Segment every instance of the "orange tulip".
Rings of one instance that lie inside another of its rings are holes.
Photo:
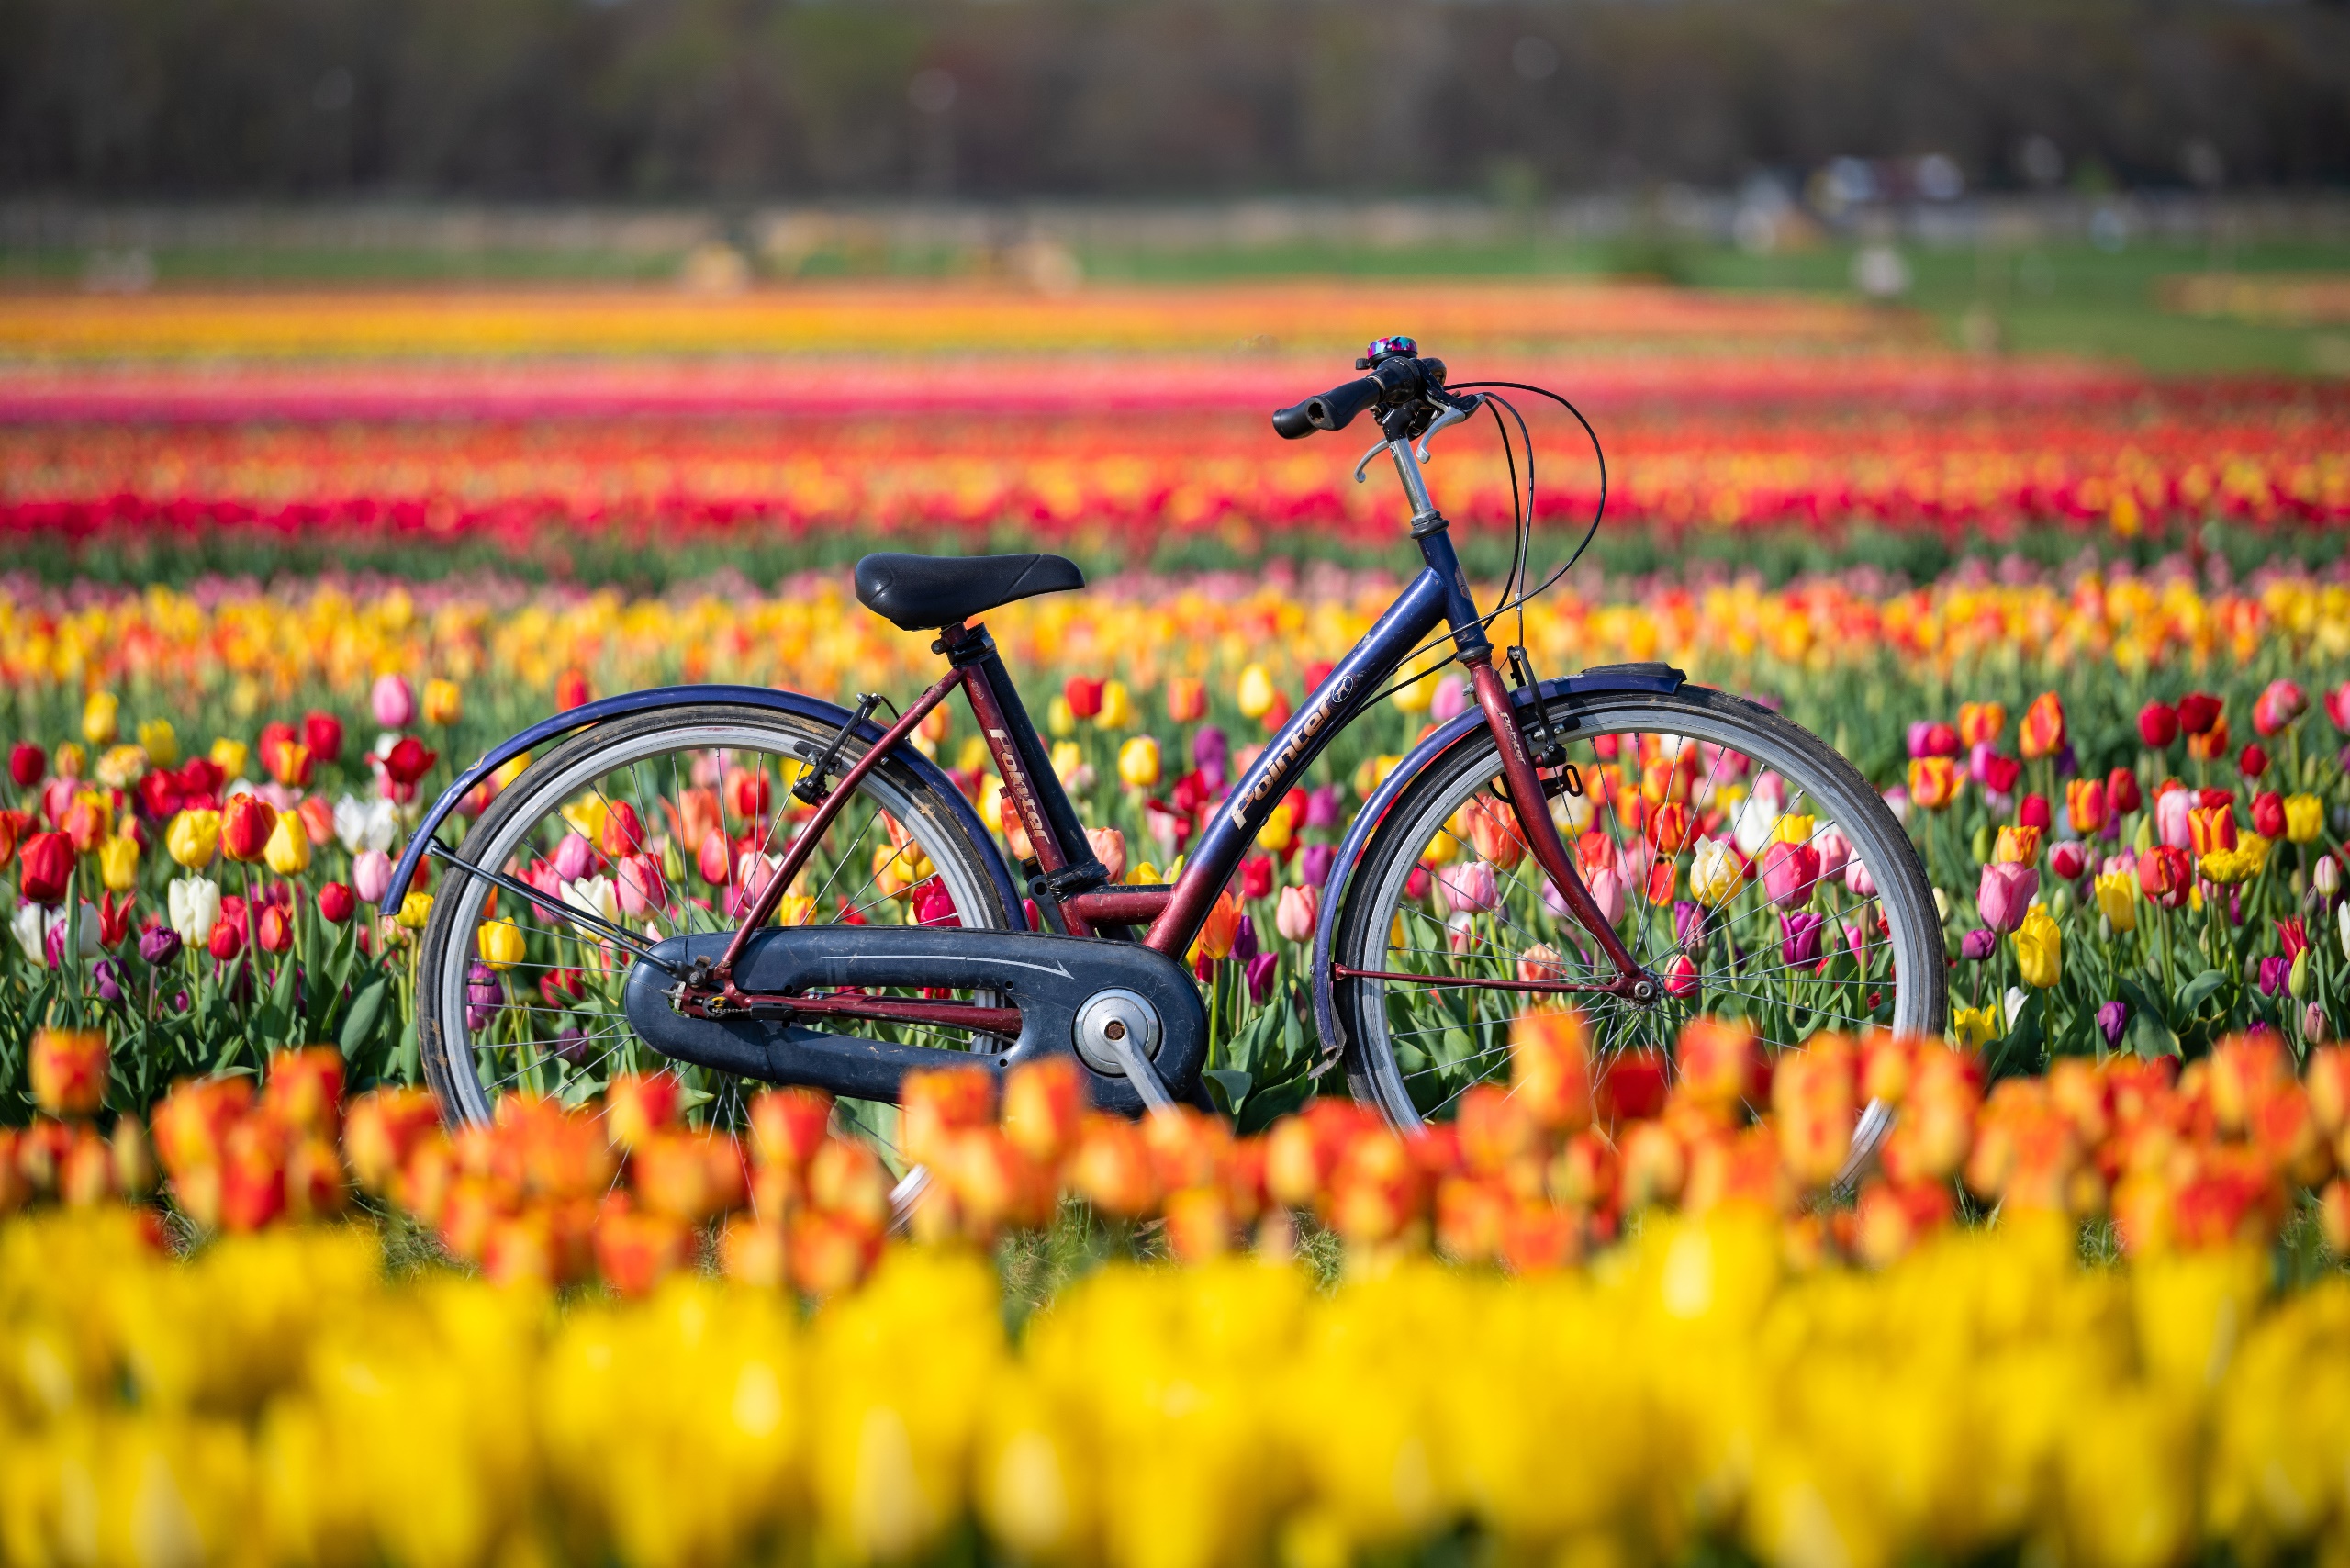
[[[1951,805],[1955,799],[1961,777],[1950,757],[1927,756],[1911,759],[1908,766],[1908,791],[1913,804],[1929,811],[1941,811]]]
[[[2033,700],[2027,710],[2020,723],[2019,742],[2021,756],[2027,760],[2034,760],[2053,756],[2063,747],[2065,738],[2065,718],[2061,700],[2053,691],[2044,692]]]

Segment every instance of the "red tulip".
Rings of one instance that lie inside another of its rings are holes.
[[[2266,772],[2270,759],[2266,750],[2256,743],[2250,743],[2244,747],[2238,758],[2239,770],[2247,778],[2257,778]]]
[[[438,753],[423,745],[414,735],[401,736],[387,754],[380,759],[383,767],[394,783],[404,786],[414,786],[438,761]]]
[[[566,711],[584,705],[593,700],[593,689],[585,673],[576,668],[565,670],[557,680],[554,691],[555,705],[558,711]]]
[[[18,742],[12,748],[9,760],[9,770],[12,780],[20,789],[29,789],[40,780],[47,769],[47,756],[43,748],[30,742]],[[2329,693],[2329,705],[2333,699]]]
[[[1072,675],[1064,684],[1063,695],[1073,715],[1080,719],[1092,719],[1101,712],[1105,682],[1101,678]]]
[[[272,903],[262,911],[259,924],[258,943],[263,951],[273,954],[281,954],[290,949],[293,939],[292,926],[285,909]]]
[[[2036,828],[2045,832],[2052,828],[2053,815],[2050,801],[2044,795],[2031,793],[2023,797],[2018,808],[2018,822],[2020,825]]]
[[[762,817],[771,809],[773,795],[772,780],[763,768],[729,767],[724,778],[724,789],[727,809],[736,816],[747,820]]]
[[[2207,693],[2191,692],[2180,700],[2177,708],[2177,718],[2180,728],[2189,735],[2202,734],[2210,731],[2220,720],[2223,706],[2221,699]]]
[[[613,860],[643,852],[645,835],[642,821],[632,803],[623,801],[611,803],[606,812],[600,828],[599,847]]]
[[[2271,682],[2255,701],[2254,722],[2256,733],[2264,737],[2273,736],[2288,727],[2307,711],[2310,703],[2303,690],[2296,682],[2280,678]]]
[[[352,918],[356,905],[355,896],[348,886],[338,881],[330,881],[321,888],[318,895],[318,908],[322,918],[331,924],[341,924]]]
[[[2139,854],[2136,862],[2142,889],[2149,900],[2166,909],[2177,909],[2186,902],[2193,879],[2193,864],[2185,849],[2159,844]]]
[[[51,832],[36,834],[22,845],[20,882],[23,898],[42,905],[56,905],[64,897],[69,878],[75,868],[76,857],[71,842],[63,833]]]
[[[229,799],[223,812],[220,834],[220,850],[233,861],[250,864],[261,860],[275,825],[276,812],[268,803],[251,794],[240,794]]]
[[[315,761],[331,765],[340,761],[344,738],[342,722],[336,715],[320,711],[313,711],[305,715],[302,727],[302,740]]]
[[[1241,865],[1243,899],[1252,900],[1270,896],[1272,890],[1274,865],[1271,856],[1260,854],[1248,857]]]
[[[2136,775],[2128,768],[2117,767],[2110,772],[2106,782],[2107,801],[2111,812],[2117,815],[2127,814],[2140,809],[2143,803],[2143,794]]]
[[[234,921],[228,918],[224,915],[214,926],[207,940],[207,949],[216,959],[224,964],[235,960],[242,951],[244,944],[241,920]]]
[[[2062,840],[2052,846],[2049,853],[2049,865],[2053,875],[2065,881],[2077,880],[2089,863],[2086,846],[2079,840]]]
[[[2350,680],[2328,690],[2323,695],[2323,705],[2328,718],[2338,731],[2350,734]]]
[[[109,890],[102,894],[99,909],[99,940],[102,946],[111,948],[119,946],[129,934],[131,914],[136,899],[136,893],[121,894],[119,905],[116,903],[117,895]]]
[[[2264,791],[2254,796],[2251,807],[2252,830],[2261,837],[2275,840],[2286,836],[2286,820],[2283,797],[2277,791]]]

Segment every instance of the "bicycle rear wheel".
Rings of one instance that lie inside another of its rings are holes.
[[[1684,1020],[1703,1012],[1746,1018],[1767,1040],[1791,1045],[1821,1029],[1941,1035],[1947,1020],[1947,972],[1940,922],[1925,872],[1901,823],[1852,765],[1803,728],[1747,700],[1701,687],[1672,694],[1622,693],[1554,698],[1550,710],[1583,792],[1557,794],[1550,808],[1581,869],[1635,958],[1666,983],[1651,1004],[1599,994],[1578,995],[1599,1053],[1673,1045]],[[1444,1117],[1469,1086],[1506,1074],[1507,1022],[1535,999],[1491,981],[1603,982],[1615,973],[1517,840],[1491,736],[1482,734],[1409,785],[1389,810],[1349,882],[1332,940],[1339,1047],[1352,1092],[1400,1126]],[[1345,974],[1343,970],[1428,976],[1429,984]]]
[[[577,734],[527,767],[484,812],[456,853],[466,863],[497,868],[642,935],[733,930],[810,812],[788,789],[836,733],[818,721],[756,708],[715,704],[617,719]],[[520,1092],[582,1101],[620,1071],[656,1069],[667,1060],[634,1036],[621,1004],[632,955],[593,930],[445,864],[419,956],[419,1035],[424,1072],[451,1122],[487,1120],[502,1095]],[[796,924],[927,924],[1006,929],[1013,922],[988,867],[989,849],[968,833],[961,816],[910,767],[890,759],[866,775],[793,886],[779,916]],[[698,1120],[731,1121],[742,1087],[727,1076],[683,1064],[677,1068]],[[861,1031],[913,1044],[990,1048],[1000,1043],[934,1029],[866,1025]],[[845,771],[867,749],[853,739],[837,766]]]

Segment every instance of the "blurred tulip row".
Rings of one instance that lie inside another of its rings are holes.
[[[2167,1568],[2220,1549],[2244,1560],[2339,1552],[2350,1506],[2350,1283],[2278,1266],[2278,1224],[2313,1201],[2339,1247],[2346,1189],[2302,1190],[2349,1153],[2350,1050],[2318,1051],[2299,1077],[2273,1036],[2232,1039],[2187,1070],[2121,1058],[1983,1087],[1978,1060],[1942,1043],[1829,1037],[1775,1055],[1733,1026],[1693,1025],[1669,1085],[1659,1058],[1591,1062],[1572,1013],[1519,1019],[1509,1090],[1474,1095],[1453,1126],[1409,1143],[1331,1100],[1251,1139],[1190,1114],[1132,1123],[1090,1116],[1060,1069],[931,1075],[909,1086],[902,1134],[935,1173],[912,1211],[917,1243],[886,1242],[888,1178],[819,1095],[786,1091],[752,1103],[744,1142],[682,1127],[674,1081],[634,1078],[581,1109],[514,1100],[498,1125],[449,1137],[412,1091],[340,1101],[338,1052],[285,1052],[263,1078],[195,1080],[103,1136],[90,1121],[105,1041],[60,1032],[40,1041],[40,1094],[60,1118],[12,1136],[6,1172],[49,1188],[0,1232],[0,1538],[8,1562],[481,1564],[532,1558],[687,1568],[802,1550],[853,1563],[921,1560],[969,1538],[1024,1560],[1183,1568],[1267,1561],[1321,1565],[1483,1549],[1637,1564],[1726,1551],[1776,1568],[1873,1567],[2034,1550],[2090,1568]],[[1051,1217],[1056,1187],[1176,1269],[1112,1260],[1022,1316],[976,1242]],[[437,1215],[437,1235],[485,1278],[420,1261],[399,1223],[337,1223],[353,1182]],[[1893,1107],[1893,1131],[1863,1159],[1856,1201],[1840,1188],[1866,1096]],[[1344,1249],[1339,1278],[1321,1283],[1295,1254],[1328,1226]],[[161,1160],[175,1215],[106,1201],[112,1185],[142,1192]],[[2127,1264],[2092,1261],[2109,1197]],[[592,1268],[608,1289],[547,1294]]]
[[[1389,488],[1348,482],[1354,448],[1289,445],[1220,398],[1214,408],[1014,418],[976,409],[755,415],[387,420],[375,423],[34,423],[0,427],[0,531],[36,535],[220,534],[223,542],[358,540],[427,554],[469,534],[523,545],[609,534],[656,550],[691,541],[822,539],[844,532],[988,539],[1007,529],[1044,541],[1111,545],[1141,561],[1160,546],[1310,530],[1370,553],[1393,547],[1400,521]],[[2181,520],[2338,526],[2350,518],[2350,402],[2146,388],[2142,398],[2046,405],[1994,386],[1927,417],[1867,387],[1795,423],[1774,406],[1711,402],[1702,386],[1596,411],[1605,427],[1610,523],[1651,529],[1876,525],[2010,532],[2034,523],[2093,524],[2128,535]],[[1442,442],[1429,478],[1448,514],[1471,535],[1507,530],[1515,479],[1483,424]],[[1598,501],[1599,475],[1586,447],[1543,424],[1536,517],[1554,528],[1582,527]]]

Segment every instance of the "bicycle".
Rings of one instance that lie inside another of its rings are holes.
[[[431,807],[396,870],[384,907],[397,909],[428,854],[443,877],[420,940],[417,1033],[423,1070],[452,1123],[484,1119],[509,1089],[583,1099],[616,1070],[698,1064],[721,1119],[743,1080],[812,1085],[857,1100],[891,1102],[907,1070],[1074,1053],[1096,1105],[1127,1113],[1199,1098],[1210,1047],[1203,999],[1184,956],[1268,817],[1334,737],[1449,640],[1475,704],[1421,741],[1368,795],[1335,853],[1311,958],[1318,1075],[1341,1067],[1349,1091],[1406,1129],[1443,1116],[1468,1086],[1504,1070],[1509,1018],[1546,997],[1583,1006],[1598,1051],[1671,1044],[1682,1020],[1700,1010],[1739,1014],[1787,1044],[1820,1026],[1939,1035],[1948,1008],[1942,924],[1905,827],[1857,769],[1797,724],[1659,663],[1608,665],[1546,682],[1513,645],[1505,679],[1488,630],[1540,590],[1526,566],[1531,505],[1518,508],[1517,548],[1499,608],[1481,614],[1423,473],[1433,437],[1490,409],[1519,487],[1505,409],[1526,441],[1528,500],[1534,486],[1531,436],[1501,382],[1447,386],[1444,364],[1399,337],[1372,342],[1351,382],[1272,416],[1284,439],[1342,430],[1368,412],[1381,433],[1354,473],[1385,454],[1401,482],[1423,567],[1214,807],[1173,885],[1112,884],[979,615],[1019,599],[1083,588],[1079,567],[1058,555],[866,556],[854,574],[859,600],[903,630],[935,630],[946,673],[882,728],[872,695],[852,711],[788,690],[680,687],[606,699],[548,720],[491,749]],[[957,690],[966,697],[1032,856],[1014,868],[964,793],[908,737]],[[532,756],[452,848],[439,840],[456,806],[517,757]],[[512,924],[490,965],[482,934],[492,918]],[[699,874],[708,902],[674,885]]]

